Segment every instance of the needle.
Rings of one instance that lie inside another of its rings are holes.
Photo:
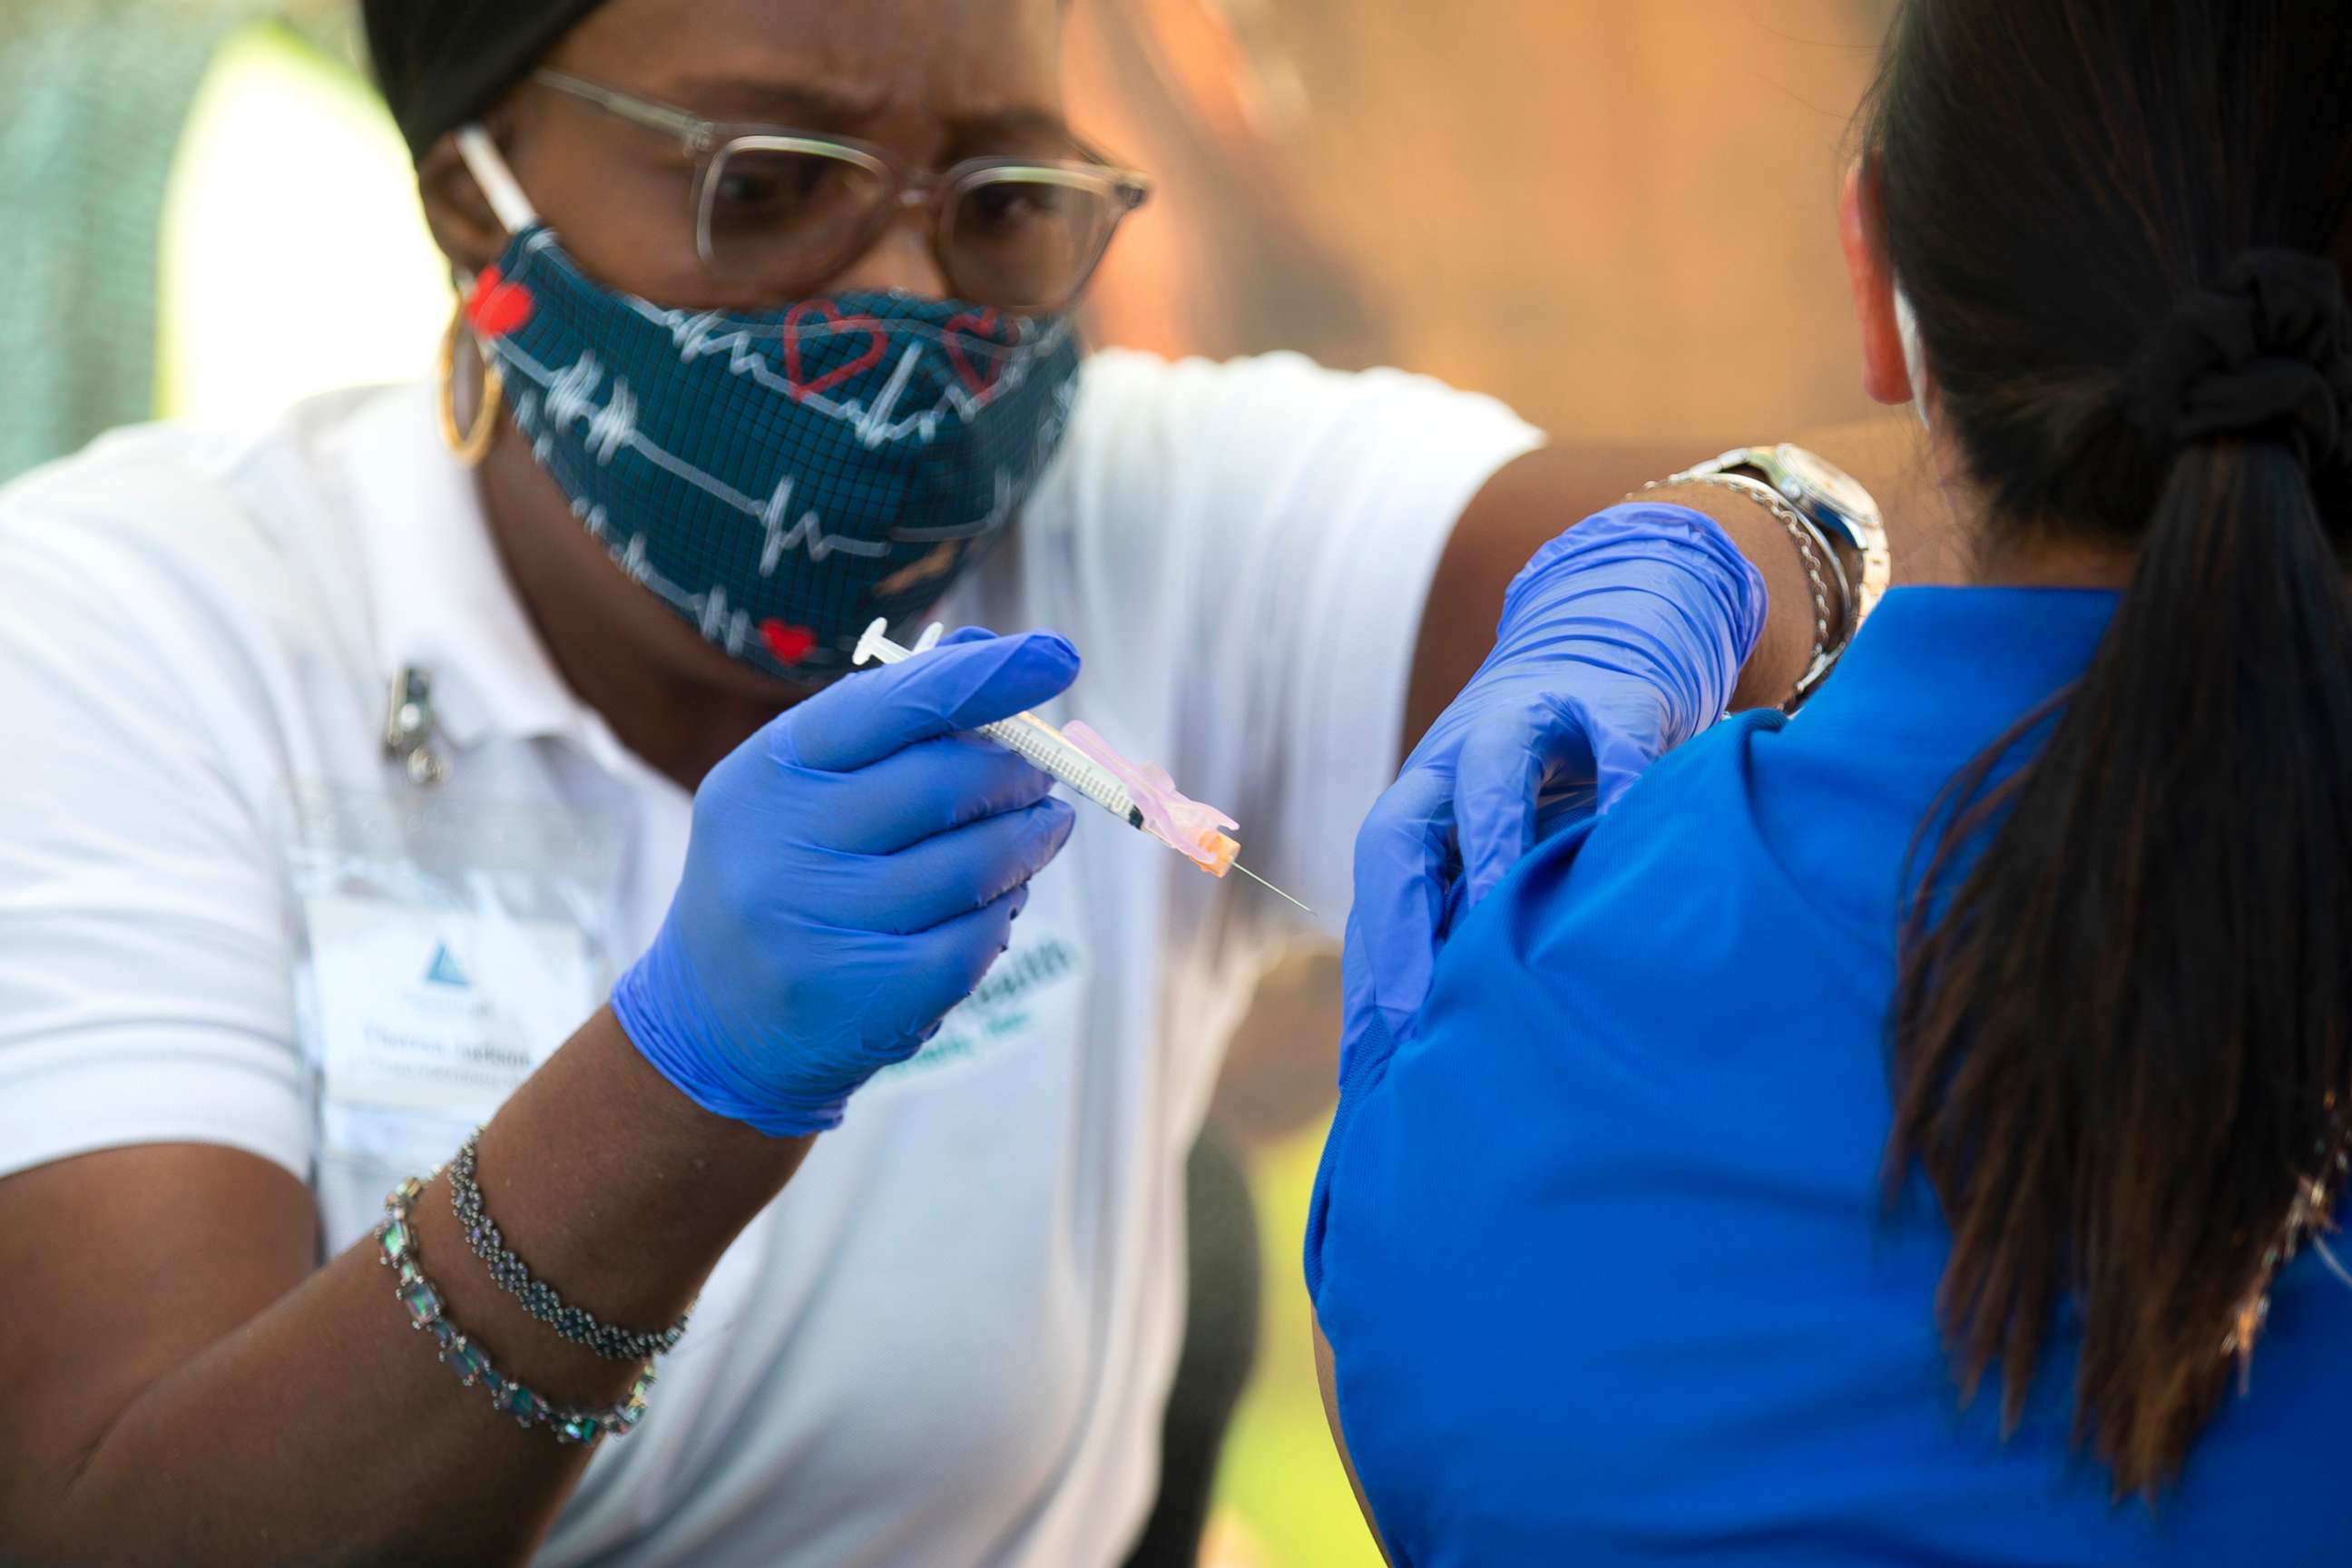
[[[1232,868],[1238,871],[1312,917],[1315,912],[1302,902],[1258,876],[1235,861]]]

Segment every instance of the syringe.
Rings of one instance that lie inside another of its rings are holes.
[[[981,726],[978,731],[1089,801],[1171,847],[1218,879],[1235,869],[1311,915],[1304,904],[1237,863],[1239,844],[1223,831],[1239,826],[1223,813],[1178,794],[1170,776],[1156,765],[1129,763],[1089,728],[1077,722],[1060,729],[1034,713],[1025,711],[1005,720]],[[889,639],[887,619],[871,624],[856,649],[852,663],[861,666],[872,659],[894,665],[935,647],[944,628],[934,623],[909,649]]]

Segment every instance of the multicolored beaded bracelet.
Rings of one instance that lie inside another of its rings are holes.
[[[384,1222],[375,1230],[380,1263],[397,1271],[396,1297],[410,1315],[412,1330],[429,1330],[438,1343],[437,1359],[449,1365],[465,1386],[484,1385],[496,1410],[514,1417],[522,1427],[549,1424],[561,1443],[593,1443],[604,1436],[626,1436],[643,1417],[656,1371],[648,1358],[623,1404],[598,1411],[556,1406],[537,1393],[498,1373],[480,1345],[457,1330],[445,1315],[441,1296],[419,1267],[415,1233],[409,1214],[425,1186],[423,1179],[411,1177],[386,1197]]]
[[[583,1345],[604,1359],[622,1362],[646,1361],[674,1349],[688,1328],[691,1310],[664,1331],[640,1331],[605,1323],[580,1307],[566,1302],[548,1283],[533,1278],[525,1263],[507,1247],[497,1224],[486,1212],[486,1201],[476,1177],[480,1128],[468,1137],[446,1170],[453,1213],[472,1251],[487,1267],[493,1281],[535,1320],[549,1326],[567,1341]]]

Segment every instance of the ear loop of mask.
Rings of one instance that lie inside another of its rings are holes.
[[[459,337],[467,331],[468,310],[478,283],[478,276],[460,270],[455,279],[461,302],[443,341],[439,374],[442,436],[450,449],[469,469],[482,463],[496,436],[498,405],[503,395],[503,381],[498,366],[478,340],[475,350],[482,363],[480,403],[470,432],[459,429],[456,411],[457,352]],[[469,125],[456,132],[456,146],[494,213],[511,237],[539,225],[538,215],[488,134],[478,126]]]
[[[1894,309],[1915,411],[1924,429],[1931,428],[1927,405],[1926,360],[1916,312],[1906,294],[1898,282],[1894,289]]]
[[[539,225],[541,218],[487,132],[479,125],[469,125],[457,132],[455,139],[457,151],[492,209],[511,237]]]

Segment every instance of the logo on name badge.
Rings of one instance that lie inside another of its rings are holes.
[[[531,920],[508,912],[416,906],[382,896],[337,892],[311,894],[303,900],[310,941],[311,1017],[305,1020],[306,1037],[321,1070],[320,1100],[338,1119],[327,1140],[347,1152],[388,1150],[383,1140],[409,1135],[392,1125],[350,1121],[387,1110],[478,1122],[485,1120],[601,1001],[600,969],[587,931],[567,921]]]
[[[445,942],[437,943],[423,977],[426,984],[455,989],[470,989],[471,983]]]

